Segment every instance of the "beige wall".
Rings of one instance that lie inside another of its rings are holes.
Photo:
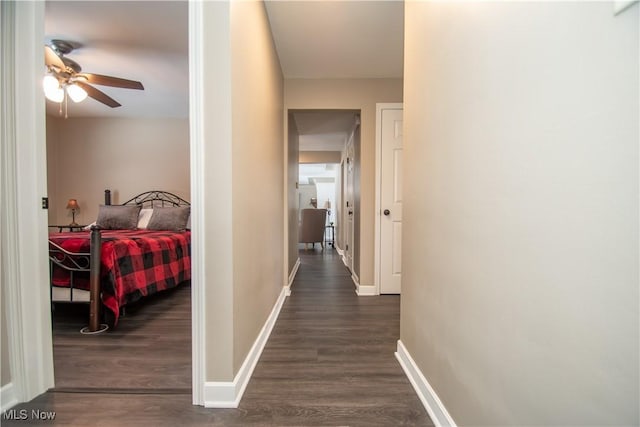
[[[284,183],[283,80],[278,58],[273,43],[263,2],[231,2],[232,89],[232,182],[233,194],[234,352],[234,372],[238,371],[271,311],[284,284],[284,262],[283,258],[284,240],[283,206],[284,202]]]
[[[639,38],[638,4],[619,16],[613,16],[611,3],[486,3],[406,2],[405,7],[405,184],[401,339],[458,425],[638,425],[639,390],[638,151]]]
[[[342,153],[339,151],[300,151],[298,158],[300,163],[340,163]]]
[[[288,114],[288,132],[287,145],[288,149],[287,156],[287,219],[288,223],[287,262],[287,277],[291,274],[299,257],[298,252],[299,214],[298,198],[299,168],[299,135],[293,114]]]
[[[149,190],[166,190],[190,201],[189,136],[189,119],[170,119],[76,118],[61,119],[47,116],[48,195],[50,202],[49,218],[50,224],[66,224],[71,222],[71,213],[66,210],[66,204],[69,198],[77,199],[81,209],[76,215],[76,223],[87,224],[96,219],[99,204],[104,203],[104,189],[112,189],[112,203],[121,203],[142,192]]]
[[[375,119],[376,103],[391,102],[402,102],[402,79],[286,79],[285,84],[285,109],[345,109],[361,111],[361,174],[360,178],[361,198],[361,224],[359,244],[361,249],[359,258],[360,268],[359,280],[362,285],[373,285],[374,251],[375,167]]]
[[[63,120],[47,118],[46,122],[47,158],[47,195],[50,202],[50,206],[48,212],[48,220],[49,224],[58,224],[58,208],[53,206],[54,201],[62,204],[57,194],[58,188],[58,172],[61,168],[58,166],[59,134],[60,136],[59,123]],[[66,216],[68,212],[64,212],[60,219],[66,223],[72,222],[67,220]],[[60,208],[64,209],[66,204]]]

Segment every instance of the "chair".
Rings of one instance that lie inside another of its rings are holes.
[[[299,243],[305,243],[305,248],[309,242],[315,247],[315,242],[319,242],[324,249],[324,241],[327,213],[327,209],[302,209],[301,214],[301,222],[299,230]]]

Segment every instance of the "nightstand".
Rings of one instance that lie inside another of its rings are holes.
[[[50,225],[47,227],[52,228],[58,228],[58,231],[61,232],[66,229],[71,232],[83,231],[82,230],[87,226],[85,225]]]

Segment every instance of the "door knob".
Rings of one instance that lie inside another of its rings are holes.
[[[390,210],[386,209],[383,211],[383,213],[385,216],[389,216],[390,214]]]

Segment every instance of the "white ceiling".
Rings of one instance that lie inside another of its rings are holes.
[[[341,151],[345,148],[348,135],[344,133],[335,133],[331,133],[312,135],[301,135],[299,138],[299,151]]]
[[[404,5],[402,1],[267,1],[266,7],[270,22],[273,36],[285,78],[401,78],[403,74],[403,53]]]
[[[78,43],[83,46],[66,55],[81,64],[83,71],[141,81],[145,87],[145,91],[96,86],[123,105],[113,109],[89,98],[78,105],[69,101],[69,117],[98,116],[139,117],[188,117],[188,1],[55,1],[47,0],[45,16],[45,42],[58,38]],[[388,77],[401,78],[403,73],[403,1],[266,1],[266,7],[283,73],[285,78],[359,78]],[[349,117],[338,119],[329,111],[329,116],[300,118],[301,133],[317,140],[323,134],[334,143],[346,132],[344,123]],[[47,114],[57,115],[60,105],[47,101]],[[324,126],[320,132],[317,126]]]
[[[307,110],[305,111],[294,111],[293,114],[299,135],[299,147],[301,151],[343,151],[346,141],[354,126],[356,116],[359,111],[347,110]]]

